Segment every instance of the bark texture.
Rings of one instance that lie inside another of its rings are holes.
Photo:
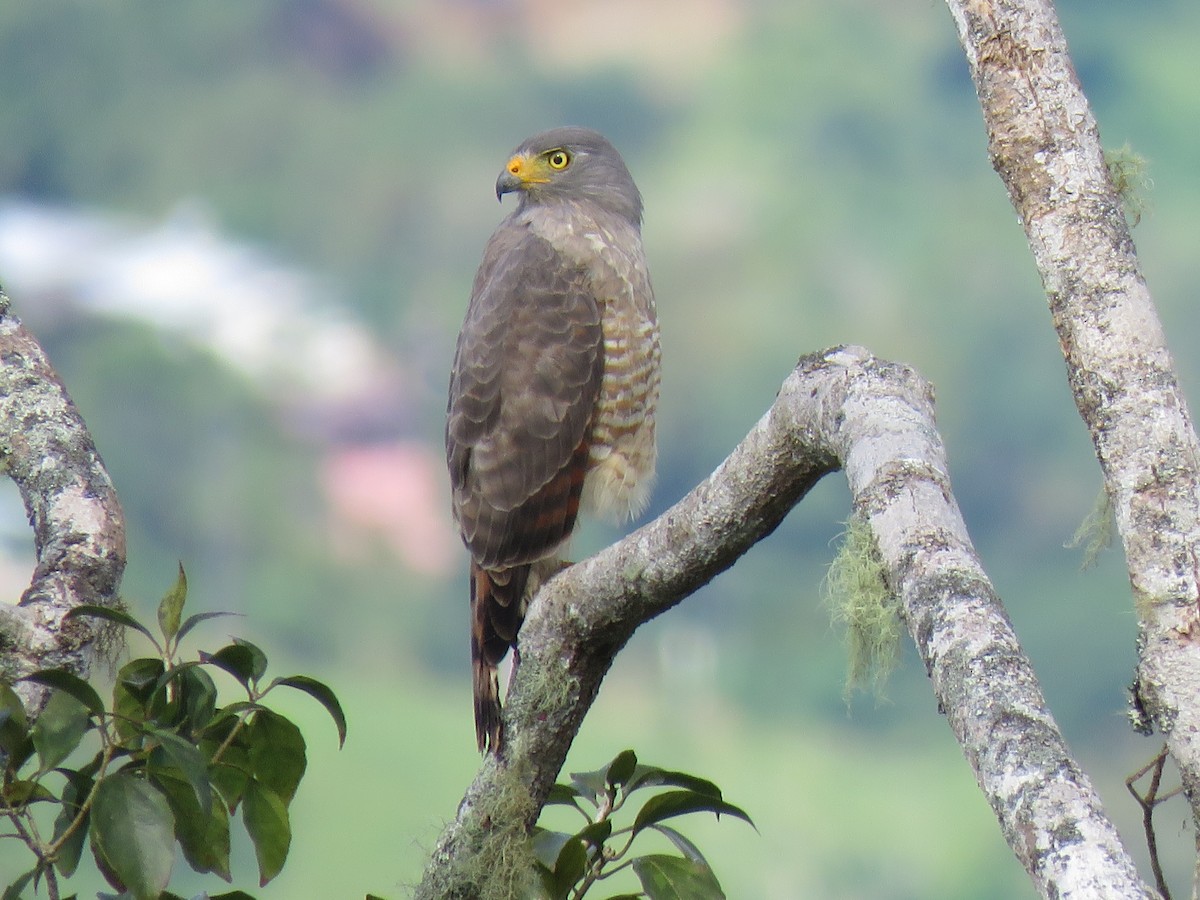
[[[1196,825],[1200,825],[1200,630],[1200,448],[1153,302],[1141,273],[1121,202],[1109,178],[1096,123],[1072,66],[1051,0],[947,0],[971,69],[987,127],[991,157],[1023,225],[1044,284],[1077,406],[1092,436],[1123,543],[1140,626],[1138,696],[1179,767]]]
[[[11,312],[9,299],[0,292],[0,464],[19,489],[35,535],[36,566],[30,585],[16,605],[0,603],[0,675],[11,681],[37,669],[63,667],[85,678],[88,674],[102,624],[93,618],[61,621],[68,610],[82,603],[114,605],[125,562],[125,537],[123,517],[113,486],[86,426],[36,340]],[[37,712],[41,691],[25,682],[18,687],[32,712]]]
[[[725,568],[775,527],[820,477],[844,467],[857,513],[867,518],[878,544],[888,583],[896,592],[938,698],[1013,851],[1045,897],[1149,897],[1091,785],[1069,753],[1011,627],[974,551],[953,496],[929,386],[910,369],[876,360],[860,348],[840,348],[802,359],[768,412],[719,469],[671,509],[622,541],[554,577],[536,597],[520,634],[521,660],[505,711],[507,743],[503,758],[488,757],[439,842],[416,894],[417,898],[473,898],[511,895],[520,872],[520,845],[538,813],[611,661],[637,626],[673,606]]]

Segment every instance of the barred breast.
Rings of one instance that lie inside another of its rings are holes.
[[[659,334],[652,297],[644,304],[631,297],[617,298],[606,306],[602,321],[605,351],[603,380],[591,430],[589,469],[584,482],[582,504],[597,515],[616,522],[635,516],[645,508],[652,487],[657,453],[655,421],[660,380],[660,353]]]
[[[589,464],[583,487],[581,506],[589,512],[617,523],[639,514],[645,507],[653,484],[657,453],[655,422],[661,376],[661,350],[653,292],[638,230],[628,222],[574,208],[570,217],[544,215],[538,230],[565,254],[586,265],[593,293],[601,307],[604,348],[604,372],[589,435]]]
[[[589,468],[583,487],[582,505],[592,513],[617,523],[637,515],[644,509],[652,489],[657,453],[655,421],[659,391],[661,358],[659,332],[652,289],[644,259],[639,254],[634,259],[619,253],[601,252],[600,261],[613,267],[611,271],[597,273],[597,295],[604,299],[601,322],[604,341],[604,369],[601,388],[591,427]]]

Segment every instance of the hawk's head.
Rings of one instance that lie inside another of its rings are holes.
[[[522,203],[545,203],[560,200],[592,203],[640,226],[642,211],[642,197],[617,150],[599,133],[582,127],[561,127],[544,132],[527,139],[513,153],[496,182],[497,197],[512,191],[522,191]]]

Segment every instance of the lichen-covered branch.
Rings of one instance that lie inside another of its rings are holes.
[[[1072,66],[1051,0],[947,0],[964,46],[985,119],[991,156],[1022,222],[1045,287],[1077,406],[1092,436],[1123,541],[1133,596],[1140,619],[1138,693],[1179,767],[1196,823],[1200,825],[1200,572],[1200,448],[1152,299],[1142,276],[1120,200],[1109,177],[1095,121]]]
[[[520,635],[521,663],[508,695],[505,756],[486,759],[452,823],[441,836],[416,897],[423,898],[511,897],[530,860],[522,838],[535,819],[616,653],[640,624],[679,603],[767,534],[822,476],[844,467],[857,513],[867,520],[878,544],[889,584],[896,591],[938,698],[1011,847],[1044,896],[1154,896],[1141,883],[1089,781],[1070,756],[1001,606],[976,556],[953,498],[929,388],[912,370],[876,360],[859,348],[841,348],[804,358],[783,386],[773,406],[723,464],[704,482],[654,522],[548,582],[533,603]]]
[[[17,604],[0,603],[0,674],[9,681],[40,668],[64,667],[82,676],[87,676],[99,633],[99,619],[62,620],[68,609],[83,603],[114,604],[125,561],[124,521],[114,489],[87,429],[37,341],[11,312],[9,299],[0,292],[0,465],[20,490],[34,532],[36,565],[30,585]],[[39,694],[33,685],[23,684],[27,704],[36,709]]]

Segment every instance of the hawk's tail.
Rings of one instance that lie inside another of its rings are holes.
[[[530,569],[528,564],[500,571],[484,569],[473,562],[471,568],[471,648],[475,720],[479,752],[499,752],[502,742],[502,728],[497,667],[511,647],[515,647],[516,635],[524,615],[524,593]]]

